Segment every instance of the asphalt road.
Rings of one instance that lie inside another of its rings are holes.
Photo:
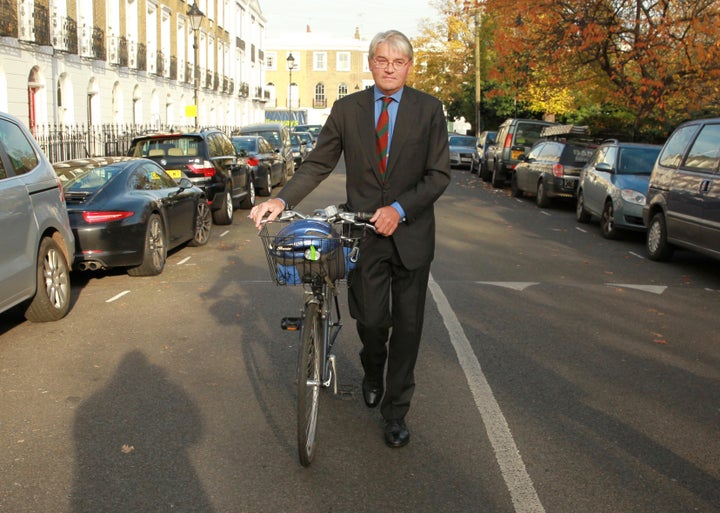
[[[717,319],[720,291],[717,262],[688,252],[678,252],[672,264],[659,264],[645,259],[642,237],[634,233],[617,242],[602,239],[597,224],[577,225],[571,206],[539,210],[531,199],[512,199],[507,190],[494,190],[466,171],[455,171],[452,185],[437,204],[437,249],[427,303],[424,340],[416,372],[417,388],[408,422],[413,438],[407,447],[394,451],[383,444],[379,411],[365,408],[360,391],[359,343],[342,294],[341,305],[346,325],[336,344],[341,394],[321,397],[318,453],[310,469],[299,466],[295,443],[294,378],[298,335],[280,331],[279,320],[300,310],[300,290],[272,285],[255,231],[241,210],[230,227],[215,227],[207,247],[174,250],[161,276],[131,279],[122,271],[74,275],[72,310],[64,320],[49,324],[29,324],[15,311],[0,314],[0,512],[296,512],[679,513],[720,511],[720,338]],[[307,211],[344,200],[342,168],[298,207]]]

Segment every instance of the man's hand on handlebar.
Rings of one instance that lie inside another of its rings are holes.
[[[255,206],[251,209],[249,217],[254,223],[257,229],[261,229],[262,221],[270,222],[276,219],[284,209],[284,202],[276,198],[275,198],[266,201]]]
[[[391,236],[397,228],[401,220],[400,215],[396,209],[391,206],[385,206],[376,210],[370,221],[375,227],[377,233],[384,236]]]

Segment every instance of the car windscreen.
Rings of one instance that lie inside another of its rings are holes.
[[[202,140],[198,137],[169,137],[167,138],[155,137],[138,141],[134,148],[132,156],[149,158],[158,157],[178,157],[203,155],[200,147]]]
[[[66,192],[71,192],[94,193],[110,181],[121,172],[124,167],[123,165],[116,165],[98,166],[94,165],[80,166],[70,166],[64,167],[61,163],[54,166],[55,171],[61,181],[63,188]]]
[[[281,146],[281,142],[280,140],[279,133],[275,131],[264,131],[246,132],[242,132],[251,135],[258,135],[264,137],[272,146],[277,148]]]
[[[476,146],[476,139],[472,137],[449,137],[449,145],[452,146],[468,147],[473,148]]]
[[[232,138],[232,143],[237,153],[240,153],[241,151],[252,152],[256,152],[257,150],[256,139]]]
[[[617,174],[639,174],[650,175],[660,150],[660,148],[621,148],[619,149]]]

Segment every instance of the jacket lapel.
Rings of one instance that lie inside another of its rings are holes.
[[[385,175],[385,181],[389,178],[402,152],[403,147],[413,129],[417,124],[416,116],[418,111],[416,104],[417,99],[410,87],[405,86],[399,106],[392,136],[390,152]]]

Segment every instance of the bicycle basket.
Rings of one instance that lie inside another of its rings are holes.
[[[278,285],[296,285],[312,282],[315,277],[327,277],[333,281],[344,278],[349,267],[345,263],[350,248],[344,248],[339,234],[335,232],[330,224],[314,220],[297,220],[285,226],[276,233],[271,233],[271,224],[265,224],[260,233],[267,259],[271,276]]]

